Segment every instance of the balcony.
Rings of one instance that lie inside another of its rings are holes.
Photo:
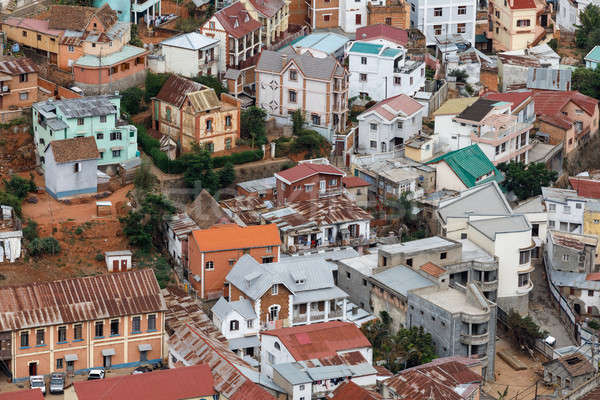
[[[199,62],[200,66],[209,65],[216,63],[219,61],[219,57],[216,55],[212,56],[211,58],[211,56],[199,57]]]
[[[462,313],[461,318],[462,321],[466,323],[474,323],[476,324],[488,322],[490,319],[490,314],[488,313],[475,315],[471,314]]]
[[[325,198],[330,197],[337,196],[342,194],[342,188],[333,188],[331,189],[320,190],[319,193],[319,198]]]
[[[498,264],[494,262],[486,262],[474,261],[472,265],[474,270],[483,272],[496,271],[498,270]]]
[[[489,334],[487,331],[486,333],[480,334],[461,334],[460,340],[462,344],[469,345],[478,345],[487,344],[489,341]]]
[[[491,280],[493,281],[484,282],[480,282],[481,287],[482,291],[486,292],[488,291],[497,290],[498,286],[498,280]]]
[[[530,281],[524,286],[517,287],[516,292],[519,295],[523,295],[529,293],[533,288],[533,283]]]

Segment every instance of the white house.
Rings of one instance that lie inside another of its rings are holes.
[[[359,132],[358,148],[361,153],[374,153],[391,151],[411,138],[421,133],[424,106],[403,93],[379,102],[358,116]]]
[[[107,268],[109,272],[122,272],[130,270],[132,267],[132,252],[129,250],[120,250],[116,251],[105,251],[105,260]]]
[[[221,332],[228,341],[230,350],[235,352],[242,356],[256,357],[259,344],[258,332],[259,334],[260,325],[252,303],[246,299],[242,299],[234,301],[228,301],[222,296],[211,309],[213,317],[213,323]]]
[[[381,39],[375,42],[355,41],[347,51],[349,67],[349,96],[369,97],[373,100],[380,101],[401,94],[412,96],[423,88],[425,83],[425,63],[422,61],[408,60],[406,50],[401,46]]]
[[[548,214],[542,196],[535,196],[520,203],[513,208],[513,213],[524,215],[532,226],[532,239],[536,245],[535,249],[532,249],[532,258],[541,258],[543,254],[543,245],[547,236],[548,226]]]
[[[426,45],[436,45],[436,36],[444,37],[444,35],[461,34],[475,48],[475,36],[476,14],[477,0],[458,0],[450,2],[440,2],[436,0],[409,0],[411,11],[410,17],[411,21],[411,27],[419,29],[426,36]]]
[[[165,237],[167,244],[167,249],[173,260],[179,266],[185,265],[184,255],[187,254],[188,235],[193,231],[200,228],[193,219],[189,217],[185,212],[171,216],[165,223]]]
[[[159,72],[165,72],[174,73],[192,78],[198,75],[214,75],[218,76],[226,71],[219,64],[220,52],[219,40],[213,37],[209,37],[196,32],[190,32],[184,34],[172,37],[160,43],[159,60],[158,65],[161,65],[162,69],[159,66]]]
[[[561,30],[569,32],[575,32],[576,26],[580,24],[579,16],[590,3],[600,7],[600,1],[596,0],[585,0],[574,2],[570,0],[558,0],[556,15],[556,21]]]
[[[577,234],[582,234],[583,230],[584,212],[587,199],[578,195],[576,190],[542,187],[542,193],[543,199],[546,206],[548,217],[548,229]]]

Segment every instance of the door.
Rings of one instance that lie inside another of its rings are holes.
[[[67,361],[67,373],[73,373],[74,371],[74,361]]]
[[[35,362],[33,362],[29,364],[29,375],[32,376],[37,375],[37,363]]]
[[[123,259],[122,261],[121,259],[121,271],[127,271],[127,259]]]
[[[112,271],[115,272],[119,272],[119,261],[117,260],[113,260],[113,266]]]
[[[103,356],[103,364],[104,368],[110,368],[112,365],[112,356]]]
[[[321,180],[320,183],[320,193],[325,193],[326,189],[326,182],[325,180]]]
[[[140,361],[142,362],[146,362],[147,360],[147,351],[140,351]]]

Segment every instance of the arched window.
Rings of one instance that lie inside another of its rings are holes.
[[[279,313],[280,309],[280,306],[278,305],[273,305],[269,307],[269,320],[272,321],[278,320]]]
[[[235,331],[239,330],[239,321],[235,320],[231,320],[233,321],[230,321],[230,331]]]
[[[274,343],[274,348],[277,350],[281,350],[280,344],[277,342]]]

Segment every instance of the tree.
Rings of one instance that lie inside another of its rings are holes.
[[[299,136],[302,132],[304,127],[305,121],[304,112],[300,109],[298,109],[293,112],[292,117],[292,131],[294,135]]]
[[[4,183],[6,192],[13,195],[21,200],[25,198],[29,192],[34,192],[38,189],[33,179],[33,175],[30,175],[30,179],[28,180],[17,175],[12,175],[8,182],[5,178]]]
[[[400,221],[402,223],[407,224],[415,220],[415,216],[413,212],[414,207],[413,202],[410,198],[411,196],[411,192],[404,192],[396,199],[392,199],[388,200],[386,205],[390,210],[388,216]]]
[[[214,76],[210,75],[197,75],[193,80],[206,86],[213,89],[219,99],[222,93],[228,93],[228,89],[223,85],[221,81]]]
[[[459,82],[466,82],[469,76],[468,76],[467,72],[461,69],[456,69],[451,71],[447,74],[450,76],[456,77],[456,81]]]
[[[520,201],[533,196],[541,195],[541,187],[550,186],[556,180],[558,175],[556,171],[548,170],[544,163],[533,163],[528,165],[518,162],[512,162],[508,163],[502,163],[498,165],[498,169],[504,173],[505,179],[502,185],[508,191],[513,191]]]
[[[530,316],[522,317],[519,313],[512,309],[509,313],[507,322],[508,328],[508,332],[510,339],[519,349],[523,349],[525,347],[532,349],[536,340],[544,337],[548,333],[541,330],[539,326],[532,320]]]
[[[154,73],[148,70],[145,80],[145,101],[149,102],[151,98],[156,96],[171,74],[167,73]]]
[[[598,43],[600,38],[600,7],[590,3],[579,16],[580,20],[580,24],[576,26],[575,38],[576,46],[585,50],[588,51]]]
[[[589,69],[585,67],[580,67],[573,71],[572,80],[572,86],[573,90],[577,90],[585,95],[595,98],[600,98],[600,70],[596,68],[597,69]]]
[[[162,228],[164,220],[175,212],[175,208],[169,200],[161,195],[153,194],[147,194],[142,200],[139,209],[130,212],[126,217],[120,218],[120,222],[124,224],[123,231],[127,237],[131,245],[138,247],[144,250],[149,250],[153,245],[158,246],[162,243]]]
[[[233,164],[229,161],[218,173],[219,186],[222,188],[226,187],[232,184],[235,180],[235,172]]]
[[[265,123],[267,114],[263,109],[255,106],[253,106],[242,112],[241,117],[241,134],[243,137],[252,139],[252,148],[256,142],[256,144],[262,144],[266,143],[266,130]]]
[[[184,181],[186,185],[191,188],[205,189],[213,195],[219,187],[219,178],[213,169],[213,161],[208,152],[200,149],[198,152],[188,159],[188,167],[184,175]]]
[[[37,238],[38,236],[38,224],[34,221],[30,219],[28,219],[27,224],[22,230],[23,236],[26,240],[30,242]]]
[[[135,188],[140,192],[145,194],[153,191],[156,187],[158,183],[158,179],[156,177],[152,172],[148,161],[143,161],[140,166],[140,168],[136,171],[133,183]]]
[[[122,110],[130,116],[140,113],[140,105],[141,101],[144,96],[144,91],[137,87],[131,87],[122,92],[121,103]]]
[[[21,202],[23,200],[14,195],[13,194],[2,191],[0,191],[0,205],[4,205],[12,207],[16,215],[20,217],[22,213]]]
[[[129,44],[133,46],[140,47],[144,47],[144,45],[143,41],[139,38],[138,31],[138,26],[135,22],[130,25],[130,40]]]

